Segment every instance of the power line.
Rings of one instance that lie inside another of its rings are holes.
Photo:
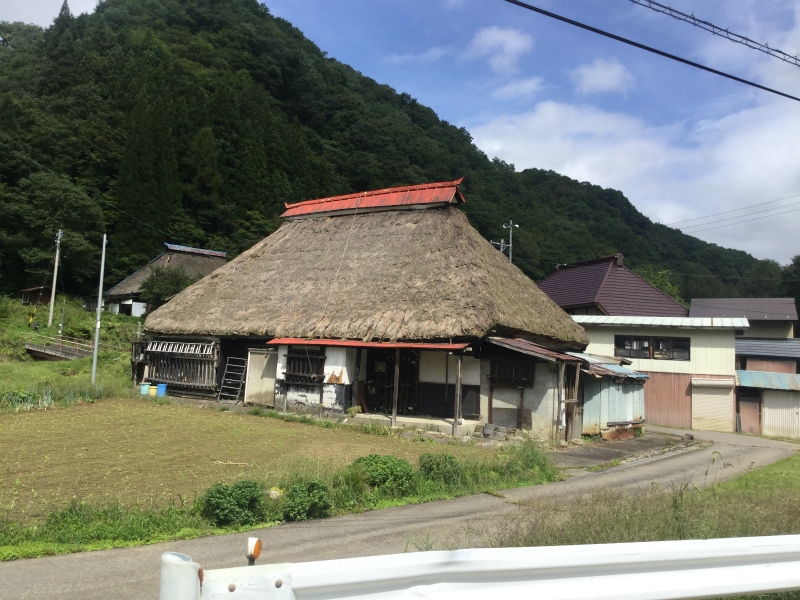
[[[68,177],[62,174],[56,172],[24,153],[13,149],[6,143],[0,140],[0,145],[4,146],[12,153],[24,159],[29,161],[41,169],[55,176],[65,180],[71,185],[85,194],[89,197],[104,203],[115,210],[137,221],[143,225],[153,230],[182,245],[186,245],[171,234],[165,232],[150,224],[138,217],[118,207],[116,204],[109,200],[96,195],[75,183]],[[0,134],[7,135],[3,132],[0,131]]]
[[[744,45],[749,48],[757,50],[796,66],[800,67],[800,58],[788,54],[780,50],[769,47],[768,44],[763,44],[754,41],[744,36],[730,32],[728,29],[716,26],[709,22],[698,19],[693,15],[689,15],[680,11],[653,1],[654,0],[630,0],[635,4],[645,7],[660,13],[668,15],[678,20],[687,22],[695,26],[736,43]]]
[[[775,200],[757,203],[755,204],[739,208],[694,218],[664,224],[662,225],[669,226],[676,225],[682,223],[709,218],[715,216],[727,214],[755,207],[778,202],[800,196],[800,193],[798,193]],[[782,207],[776,207],[777,209]]]
[[[742,219],[753,215],[779,210],[800,204],[800,202],[794,202],[783,206],[766,209],[761,210],[742,215],[720,219],[706,223],[691,225],[679,228],[677,229],[683,230],[706,226],[733,220]],[[785,213],[775,213],[775,215],[765,215],[768,216],[773,216]],[[731,223],[732,226],[738,223]],[[793,211],[785,211],[789,213]],[[739,221],[743,223],[747,221]]]
[[[697,230],[690,232],[691,235],[701,232],[737,225],[752,221],[759,220],[790,213],[800,211],[800,208],[796,208],[784,212],[776,213],[769,215],[762,216],[726,224]]]
[[[553,13],[533,6],[519,0],[503,0],[506,2],[572,25],[647,51],[717,75],[778,95],[800,102],[800,98],[776,90],[706,66],[631,40]]]

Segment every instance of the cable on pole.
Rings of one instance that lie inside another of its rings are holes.
[[[726,28],[719,27],[707,21],[701,20],[692,15],[687,14],[652,0],[629,0],[633,3],[672,17],[678,20],[683,21],[730,41],[741,44],[749,48],[760,51],[795,66],[800,67],[800,58],[771,47],[767,44],[762,44],[741,35],[731,32]]]
[[[756,83],[677,56],[614,34],[556,14],[517,0],[503,0],[506,2],[563,22],[592,32],[661,56],[744,84],[800,102],[800,98],[791,95]]]

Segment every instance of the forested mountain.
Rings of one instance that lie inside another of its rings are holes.
[[[552,272],[555,264],[617,252],[625,253],[627,265],[670,269],[683,297],[739,295],[755,280],[740,278],[781,276],[778,265],[698,240],[648,220],[618,191],[578,182],[553,172],[534,169],[516,172],[512,165],[490,159],[474,145],[469,133],[448,123],[406,94],[398,93],[326,55],[287,21],[274,17],[255,0],[103,0],[92,15],[72,16],[66,3],[50,28],[0,22],[0,34],[8,44],[0,46],[0,293],[44,283],[51,266],[55,232],[63,227],[64,286],[70,293],[88,293],[96,283],[102,232],[109,232],[107,288],[158,255],[167,241],[237,254],[274,230],[284,203],[398,185],[464,178],[465,212],[482,235],[498,240],[509,217],[521,225],[514,237],[515,263],[537,280]]]

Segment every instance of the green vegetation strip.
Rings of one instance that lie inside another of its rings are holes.
[[[356,459],[353,463],[324,477],[309,478],[307,473],[291,473],[277,482],[244,480],[231,484],[217,483],[191,504],[172,504],[162,508],[135,506],[127,507],[117,502],[103,509],[84,502],[73,501],[64,509],[51,513],[40,523],[24,526],[9,519],[0,519],[0,561],[106,548],[139,545],[177,539],[187,539],[219,533],[229,533],[286,521],[314,519],[396,505],[458,496],[492,489],[549,482],[559,478],[558,472],[538,445],[529,440],[504,455],[494,455],[479,461],[460,461],[450,454],[422,454],[417,470],[407,460],[388,455],[370,455]]]

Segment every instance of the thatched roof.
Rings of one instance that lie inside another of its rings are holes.
[[[137,297],[141,290],[141,285],[152,273],[153,268],[160,267],[183,268],[187,275],[193,278],[202,278],[227,262],[226,253],[165,243],[165,251],[148,264],[105,292],[104,296],[108,301],[124,297]]]
[[[390,210],[343,216],[317,216],[284,222],[278,230],[224,266],[188,288],[147,317],[145,330],[164,334],[347,339],[369,341],[476,339],[490,333],[521,335],[549,341],[568,348],[581,348],[589,342],[586,333],[526,276],[471,227],[463,213],[454,206],[447,204],[418,210]]]

